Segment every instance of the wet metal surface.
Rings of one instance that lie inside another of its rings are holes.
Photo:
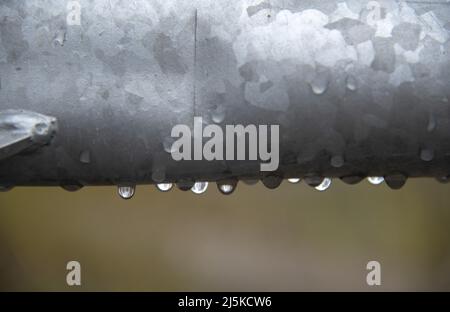
[[[81,185],[184,182],[263,178],[258,165],[250,161],[174,161],[167,149],[171,128],[177,124],[193,125],[194,116],[201,116],[206,124],[280,124],[280,167],[273,175],[286,178],[311,176],[340,178],[374,176],[407,177],[424,176],[445,177],[450,174],[450,45],[449,41],[450,5],[447,1],[256,1],[245,0],[222,1],[79,1],[81,9],[81,26],[67,25],[66,1],[25,1],[2,1],[0,8],[0,111],[24,109],[56,117],[60,126],[52,146],[33,154],[16,156],[0,162],[0,184],[31,185]],[[399,187],[398,179],[385,179],[388,184]]]

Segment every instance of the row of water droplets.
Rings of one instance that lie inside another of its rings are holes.
[[[201,194],[205,193],[208,187],[209,182],[196,182],[190,187],[185,187],[188,185],[182,184],[177,185],[181,190],[185,191],[190,189],[194,194]],[[135,192],[135,186],[129,185],[118,185],[118,193],[121,198],[126,199],[130,199],[134,196]],[[220,192],[227,195],[233,193],[237,185],[233,183],[218,183],[217,185]],[[162,192],[168,192],[173,188],[174,184],[172,183],[160,183],[156,184],[156,188]]]
[[[323,192],[330,188],[333,179],[329,178],[312,177],[310,178],[305,178],[305,182],[309,185],[313,187],[318,191]],[[195,194],[199,195],[205,193],[209,186],[209,182],[197,182],[193,183],[181,183],[177,185],[182,191],[190,190]],[[135,185],[118,185],[118,193],[121,198],[126,199],[131,199],[135,193]],[[219,191],[223,194],[228,195],[234,192],[238,182],[218,182],[217,185]],[[273,189],[277,187],[281,184],[282,179],[277,177],[269,177],[262,179],[262,183],[269,189]],[[162,192],[168,192],[174,187],[174,183],[157,183],[156,188]],[[384,177],[367,177],[368,182],[374,185],[378,185],[384,182]],[[298,178],[288,178],[288,182],[295,184],[299,183],[302,179]],[[245,184],[253,185],[258,180],[244,180]]]
[[[379,176],[373,176],[367,177],[367,181],[373,185],[379,185],[384,182],[392,189],[400,189],[406,183],[407,177],[401,174],[394,174],[385,177]],[[202,194],[206,192],[209,182],[195,182],[185,181],[177,183],[178,188],[183,191],[191,191],[196,194]],[[304,178],[305,183],[319,191],[325,191],[330,188],[332,182],[332,178],[324,178],[316,176]],[[130,199],[135,195],[135,184],[123,184],[118,186],[118,193],[122,199]],[[217,182],[218,189],[222,194],[229,195],[235,191],[237,184],[237,180],[222,182]],[[283,178],[274,176],[267,176],[260,181],[269,189],[275,189],[282,183]],[[348,176],[339,178],[347,184],[357,184],[365,178],[359,176]],[[156,188],[162,192],[169,192],[173,187],[174,183],[157,183]],[[63,189],[72,192],[80,190],[84,186],[79,184],[61,185]],[[0,185],[0,192],[6,192],[13,189],[15,185]],[[436,180],[441,183],[450,183],[450,176],[436,177]],[[242,180],[246,185],[253,185],[258,183],[259,179],[251,180]],[[288,178],[288,182],[295,184],[299,183],[302,179],[298,178]]]

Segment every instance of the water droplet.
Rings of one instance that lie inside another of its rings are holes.
[[[118,188],[118,193],[121,198],[126,199],[130,199],[134,196],[135,192],[135,186],[133,185],[119,185]]]
[[[401,174],[392,174],[394,175],[389,175],[385,176],[385,181],[388,186],[392,189],[396,190],[401,188],[402,187],[403,187],[406,182],[407,178],[405,175]]]
[[[302,180],[299,178],[289,178],[288,181],[289,182],[293,184],[296,184],[300,182]]]
[[[56,34],[54,39],[54,43],[55,47],[57,45],[64,46],[64,44],[66,40],[66,32],[63,30],[59,30],[57,34]]]
[[[13,189],[15,187],[12,185],[0,185],[0,192],[7,192]]]
[[[171,183],[158,183],[160,184],[156,184],[157,189],[162,192],[166,192],[170,191],[173,187],[173,184]]]
[[[322,182],[317,186],[315,188],[316,190],[321,191],[321,192],[326,190],[330,187],[332,182],[331,178],[324,178]]]
[[[78,191],[83,188],[83,185],[82,185],[78,183],[74,183],[72,184],[68,184],[60,185],[62,186],[60,187],[69,192],[74,192]]]
[[[339,168],[343,166],[344,164],[344,158],[340,155],[336,155],[332,157],[330,161],[331,166],[336,167],[334,168]]]
[[[356,184],[360,182],[365,178],[361,176],[345,176],[340,178],[344,183],[352,185]]]
[[[234,190],[235,189],[233,185],[229,184],[223,184],[218,186],[220,191],[223,194],[227,194],[225,195],[231,194]]]
[[[380,176],[372,176],[367,178],[368,182],[372,184],[373,185],[378,185],[384,182],[384,177]]]
[[[355,78],[351,75],[349,75],[346,79],[346,85],[347,89],[351,91],[355,91],[357,88],[357,82]]]
[[[281,177],[272,175],[271,176],[267,176],[262,179],[262,181],[263,185],[269,189],[275,189],[281,185],[283,179]]]
[[[217,181],[217,186],[220,192],[225,195],[229,195],[233,193],[236,188],[237,182],[238,181],[219,181],[218,183]]]
[[[434,114],[432,113],[430,113],[429,117],[429,121],[427,127],[427,131],[430,132],[434,131],[436,127],[436,119]]]
[[[308,176],[310,177],[305,177],[304,180],[306,184],[312,187],[316,187],[320,185],[323,182],[324,178],[319,176]]]
[[[431,149],[422,149],[420,152],[420,158],[424,161],[431,161],[434,157],[434,151]]]
[[[175,142],[175,138],[171,137],[166,137],[163,142],[163,145],[164,149],[167,153],[171,153],[175,151],[173,144]]]
[[[85,164],[89,164],[91,160],[90,157],[90,152],[89,150],[85,150],[80,153],[80,159],[79,157],[80,162]]]
[[[184,180],[177,182],[177,187],[182,191],[189,191],[194,186],[194,182],[185,180]]]
[[[212,113],[212,118],[213,122],[217,123],[221,123],[225,118],[225,108],[222,106],[218,106]]]
[[[316,74],[315,78],[310,82],[310,86],[314,94],[319,95],[323,94],[327,90],[328,84],[328,74],[324,72],[323,72]]]
[[[450,176],[443,176],[441,177],[436,177],[436,180],[441,183],[446,183],[450,182]]]
[[[208,182],[197,182],[192,186],[191,191],[196,194],[201,194],[205,193],[208,187]]]

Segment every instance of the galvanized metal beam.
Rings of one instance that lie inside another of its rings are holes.
[[[384,176],[393,188],[401,187],[407,177],[447,177],[450,173],[450,42],[450,4],[446,1],[278,1],[237,0],[193,1],[148,0],[132,1],[79,1],[80,15],[74,19],[74,6],[68,7],[64,0],[3,1],[0,5],[0,111],[27,110],[56,117],[60,126],[52,143],[32,153],[16,155],[0,160],[0,185],[63,185],[68,186],[155,183],[177,183],[189,189],[194,181],[235,181],[239,179],[263,179],[268,187],[274,187],[284,178],[305,177],[309,184],[317,186],[326,177],[338,177],[349,183],[355,183],[367,176]],[[208,124],[280,125],[280,166],[276,172],[261,172],[258,161],[173,161],[170,152],[172,126],[183,123],[192,127],[196,115]]]

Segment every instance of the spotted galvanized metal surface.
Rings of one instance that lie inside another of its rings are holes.
[[[319,185],[323,177],[339,177],[352,184],[367,176],[385,176],[395,188],[408,176],[447,177],[450,173],[450,3],[446,1],[362,1],[226,0],[204,1],[139,0],[78,1],[81,9],[80,26],[67,24],[67,2],[56,0],[4,1],[0,2],[0,110],[21,109],[56,117],[59,125],[57,134],[52,143],[30,154],[18,154],[0,162],[0,183],[4,185],[87,185],[177,182],[187,187],[200,180],[255,179],[269,175],[265,180],[268,187],[276,186],[280,178],[306,177],[311,185]],[[170,154],[170,131],[175,124],[192,125],[194,116],[201,116],[206,124],[280,124],[280,167],[275,173],[261,173],[257,161],[174,161]]]

